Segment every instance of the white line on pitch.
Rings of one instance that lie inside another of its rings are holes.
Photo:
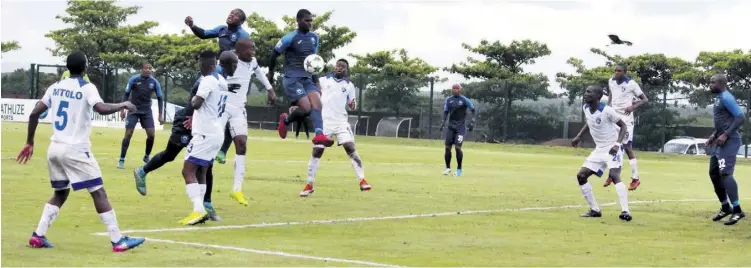
[[[188,227],[138,230],[123,230],[122,233],[149,233],[168,232],[199,231],[256,228],[262,228],[282,226],[324,224],[331,224],[352,222],[373,221],[385,220],[406,219],[459,215],[484,214],[504,212],[511,212],[534,211],[556,210],[574,208],[581,208],[581,205],[567,205],[565,206],[539,207],[513,208],[482,210],[477,210],[418,214],[372,217],[363,217],[323,220],[301,221],[251,224],[243,225],[230,225],[203,227]],[[633,205],[642,204],[665,203],[671,202],[676,203],[699,202],[716,201],[716,199],[684,199],[680,200],[661,200],[633,201],[628,203]],[[602,207],[616,205],[617,203],[612,202],[599,205]],[[104,232],[92,233],[95,235],[105,236],[109,234]]]
[[[397,266],[366,261],[342,259],[326,257],[319,257],[299,254],[280,252],[282,251],[269,251],[252,249],[229,246],[216,245],[190,242],[185,242],[169,240],[149,238],[146,238],[147,241],[163,243],[175,244],[199,247],[238,251],[266,255],[272,255],[285,257],[305,259],[321,261],[344,263],[367,266],[392,267],[397,267]]]

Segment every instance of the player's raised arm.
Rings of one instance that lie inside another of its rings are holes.
[[[200,27],[196,26],[193,22],[193,17],[189,16],[185,18],[185,24],[190,27],[191,30],[196,37],[203,39],[207,39],[214,38],[218,37],[220,31],[225,27],[224,25],[218,26],[213,29],[207,30],[205,30]]]
[[[273,76],[275,68],[277,64],[277,58],[288,49],[291,44],[296,32],[292,32],[283,36],[276,44],[268,61],[269,65],[268,81],[273,84]]]

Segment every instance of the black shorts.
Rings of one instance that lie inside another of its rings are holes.
[[[445,145],[448,146],[453,145],[457,146],[461,146],[463,142],[465,134],[466,134],[466,129],[464,125],[462,125],[455,128],[451,127],[448,127],[445,134]]]
[[[142,111],[130,112],[127,114],[125,128],[130,129],[135,128],[136,124],[140,121],[141,127],[145,129],[152,129],[156,126],[154,124],[154,120],[151,109],[147,111]]]
[[[740,138],[729,138],[723,145],[719,146],[715,146],[712,150],[710,161],[710,172],[718,172],[722,175],[733,175],[736,162],[737,154],[740,148],[741,148],[742,142]]]
[[[182,148],[186,147],[190,142],[192,135],[188,133],[186,133],[172,132],[172,133],[169,138],[169,142]]]

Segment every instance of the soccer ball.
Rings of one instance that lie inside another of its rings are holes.
[[[325,62],[324,62],[323,58],[318,55],[314,54],[310,54],[312,55],[307,56],[304,61],[304,67],[306,71],[312,74],[318,74],[322,72],[325,66]]]

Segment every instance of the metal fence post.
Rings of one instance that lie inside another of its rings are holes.
[[[35,68],[36,64],[32,63],[30,66],[29,73],[29,93],[28,97],[31,98],[34,96],[34,88],[35,82],[34,84],[35,74]]]
[[[433,137],[431,136],[432,132],[432,123],[433,107],[434,87],[434,77],[429,77],[428,80],[429,80],[430,94],[429,104],[428,125],[428,137]]]
[[[667,123],[667,115],[666,111],[667,109],[666,102],[667,94],[667,90],[663,90],[662,112],[661,111],[663,118],[663,125],[661,128],[661,145],[662,151],[664,154],[664,148],[666,131]]]

